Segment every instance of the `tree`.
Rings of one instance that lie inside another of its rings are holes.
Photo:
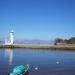
[[[75,44],[75,37],[72,37],[68,40],[70,44]]]
[[[58,43],[63,43],[64,41],[64,40],[60,38],[56,38],[55,41],[54,45],[55,44],[56,45]]]
[[[55,46],[57,43],[63,44],[61,43],[68,44],[75,44],[75,37],[71,37],[70,39],[66,39],[56,38],[55,40],[55,44],[54,42]]]

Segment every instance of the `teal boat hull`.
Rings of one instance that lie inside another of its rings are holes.
[[[14,68],[12,72],[11,71],[10,75],[21,75],[25,74],[28,70],[29,68],[29,64],[24,64],[26,65],[21,65]]]

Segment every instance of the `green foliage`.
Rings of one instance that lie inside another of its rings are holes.
[[[55,45],[58,43],[63,43],[64,41],[64,40],[60,38],[56,38],[55,41]]]
[[[60,43],[71,44],[75,44],[75,37],[71,37],[70,39],[66,39],[58,38],[55,39],[55,44]]]
[[[75,44],[75,37],[71,37],[68,41],[70,42],[68,43]]]

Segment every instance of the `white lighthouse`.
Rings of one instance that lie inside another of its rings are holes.
[[[10,35],[10,44],[13,44],[14,42],[14,32],[15,31],[11,30]]]
[[[10,34],[8,41],[6,38],[5,40],[5,44],[10,45],[14,43],[14,31],[12,30],[11,29]]]

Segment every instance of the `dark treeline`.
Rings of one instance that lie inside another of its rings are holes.
[[[71,37],[70,39],[66,39],[58,38],[55,39],[55,44],[59,44],[57,43],[62,44],[75,44],[75,37]]]

